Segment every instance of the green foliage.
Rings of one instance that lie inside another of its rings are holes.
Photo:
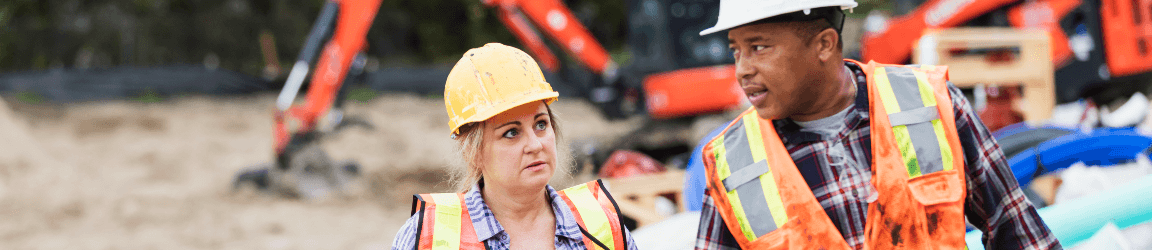
[[[128,99],[131,101],[143,103],[157,103],[163,101],[164,99],[159,93],[153,90],[146,90],[131,96]]]
[[[46,97],[38,93],[33,92],[23,91],[24,92],[19,92],[15,94],[15,98],[19,101],[26,104],[37,104],[44,103],[47,99]]]
[[[93,68],[174,64],[202,64],[209,55],[219,58],[220,67],[259,76],[265,64],[259,38],[266,31],[274,36],[275,54],[281,65],[291,65],[298,55],[307,34],[326,0],[0,0],[0,72],[34,70],[58,67]],[[381,0],[381,6],[367,37],[367,53],[387,66],[398,64],[453,63],[468,49],[492,42],[521,46],[495,14],[494,7],[484,5],[481,0]],[[626,0],[561,0],[621,64],[630,59],[625,46],[627,33]],[[886,0],[860,0],[860,5],[851,16],[863,17],[868,10],[889,8]],[[554,51],[562,58],[567,58],[566,52]]]
[[[380,94],[368,86],[358,86],[348,90],[347,99],[353,101],[361,103],[365,103],[373,99]]]

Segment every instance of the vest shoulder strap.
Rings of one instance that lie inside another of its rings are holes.
[[[749,108],[725,128],[724,132],[720,134],[710,142],[705,153],[711,160],[711,164],[706,164],[710,188],[714,189],[713,198],[725,218],[725,222],[741,246],[749,247],[754,242],[760,241],[766,235],[783,227],[789,218],[784,199],[780,192],[780,184],[773,176],[761,126],[770,124],[762,124],[754,108]]]
[[[870,98],[873,119],[886,120],[890,127],[882,131],[891,133],[894,138],[902,160],[910,178],[937,172],[955,169],[963,166],[963,158],[959,147],[955,147],[950,139],[955,137],[955,126],[950,94],[947,88],[947,69],[943,66],[921,65],[887,65],[872,62],[861,66],[869,80],[869,91],[876,94]]]
[[[485,249],[486,245],[479,241],[471,221],[468,208],[464,198],[464,194],[454,193],[434,193],[414,195],[413,200],[412,214],[420,216],[416,231],[417,237],[415,246],[419,249]]]
[[[564,189],[558,192],[571,210],[584,236],[584,243],[590,249],[619,250],[627,249],[627,240],[624,233],[625,228],[622,223],[618,206],[603,184],[601,180],[595,180]]]

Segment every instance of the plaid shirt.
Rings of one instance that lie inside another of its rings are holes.
[[[864,233],[868,205],[867,198],[874,190],[871,186],[871,160],[869,112],[867,94],[858,94],[846,117],[844,128],[834,137],[801,131],[801,127],[789,119],[780,119],[773,122],[797,167],[815,196],[848,244],[855,249],[862,249],[866,237]],[[965,155],[967,186],[967,194],[964,211],[969,222],[984,232],[983,243],[991,249],[1061,249],[1060,245],[1019,188],[999,146],[970,107],[964,95],[954,86],[949,84],[959,137]],[[724,223],[707,190],[702,209],[696,249],[741,249]],[[857,93],[867,93],[867,79],[858,65],[845,63],[857,75]],[[829,155],[830,151],[834,154],[841,153],[846,156]]]
[[[475,185],[465,196],[465,202],[478,239],[489,249],[510,249],[509,237],[484,201],[479,185]],[[587,249],[584,244],[582,234],[574,216],[567,204],[551,186],[546,186],[547,194],[549,196],[556,223],[554,245],[556,250],[568,250]],[[410,217],[398,232],[393,243],[392,250],[401,250],[416,249],[418,238],[416,227],[420,222],[417,215]],[[622,228],[627,239],[628,250],[636,250],[636,246],[627,228]],[[430,233],[430,229],[425,229],[425,233]]]

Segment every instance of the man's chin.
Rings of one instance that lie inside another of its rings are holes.
[[[757,114],[760,118],[768,120],[780,119],[784,116],[781,111],[777,108],[773,107],[767,107],[763,108],[759,107],[756,107]]]

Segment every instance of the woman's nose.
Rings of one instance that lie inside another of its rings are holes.
[[[526,134],[526,140],[528,140],[527,144],[525,148],[525,153],[534,153],[539,151],[543,149],[543,142],[541,142],[541,137],[535,133],[523,133]]]

